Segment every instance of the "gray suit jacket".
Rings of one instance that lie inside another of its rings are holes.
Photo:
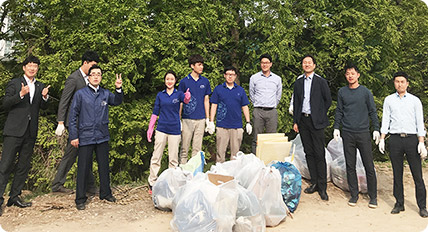
[[[70,110],[73,97],[76,91],[86,86],[86,83],[82,74],[78,68],[76,71],[75,71],[66,79],[65,84],[60,100],[58,108],[57,121],[64,121],[64,125],[68,127],[68,123],[69,119],[68,120],[69,112]]]

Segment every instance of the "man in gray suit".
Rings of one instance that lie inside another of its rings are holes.
[[[68,117],[74,93],[78,90],[87,86],[88,82],[88,69],[99,62],[99,55],[94,51],[86,51],[82,57],[82,64],[80,68],[72,73],[66,80],[65,84],[59,104],[57,117],[58,125],[56,131],[55,130],[56,135],[61,136],[68,127]],[[78,149],[71,145],[69,140],[68,141],[63,157],[59,164],[57,173],[52,184],[52,192],[65,193],[72,193],[73,191],[64,187],[64,182],[65,184],[67,174],[76,160]],[[92,172],[90,172],[87,181],[88,185],[87,188],[89,194],[94,195],[96,194],[95,180]]]

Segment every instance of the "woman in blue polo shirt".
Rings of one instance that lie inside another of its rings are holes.
[[[147,136],[148,141],[151,142],[152,135],[157,118],[159,116],[158,124],[156,129],[154,150],[152,156],[150,164],[150,174],[148,180],[151,194],[151,187],[156,182],[164,149],[168,142],[169,168],[173,168],[178,166],[178,151],[181,138],[181,127],[179,111],[181,102],[189,103],[191,95],[189,89],[184,93],[175,89],[176,79],[176,75],[174,71],[169,71],[165,74],[164,78],[166,89],[157,94],[152,115],[150,121]]]

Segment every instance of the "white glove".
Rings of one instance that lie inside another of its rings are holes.
[[[418,147],[418,153],[419,153],[422,160],[426,159],[427,155],[427,150],[425,146],[424,142],[419,142]]]
[[[374,131],[373,134],[373,140],[374,140],[376,145],[380,144],[379,143],[380,138],[380,134],[379,131]]]
[[[246,131],[248,135],[251,135],[252,131],[252,127],[251,123],[247,122],[246,125]]]
[[[378,147],[379,145],[379,150],[383,155],[385,151],[385,143],[384,139],[380,139],[379,142]]]
[[[334,129],[333,136],[336,141],[338,141],[340,137],[340,130],[338,129]]]
[[[293,105],[290,104],[289,110],[289,114],[293,115]]]
[[[58,136],[62,136],[63,132],[64,134],[65,128],[64,124],[58,124],[57,129],[56,127],[55,134]]]
[[[215,131],[215,126],[214,122],[208,122],[207,131],[208,133],[212,135]]]
[[[206,123],[205,132],[208,132],[209,125],[210,123],[209,118],[206,118]]]

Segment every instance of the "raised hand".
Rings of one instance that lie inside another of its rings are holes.
[[[116,80],[115,84],[116,88],[121,88],[122,86],[122,81],[121,72],[120,74],[116,74]]]
[[[20,96],[22,97],[29,93],[30,90],[28,85],[24,86],[23,82],[22,84],[21,82],[21,87]]]
[[[47,96],[49,91],[50,85],[49,85],[43,89],[42,91],[42,95],[45,99],[46,97]]]

